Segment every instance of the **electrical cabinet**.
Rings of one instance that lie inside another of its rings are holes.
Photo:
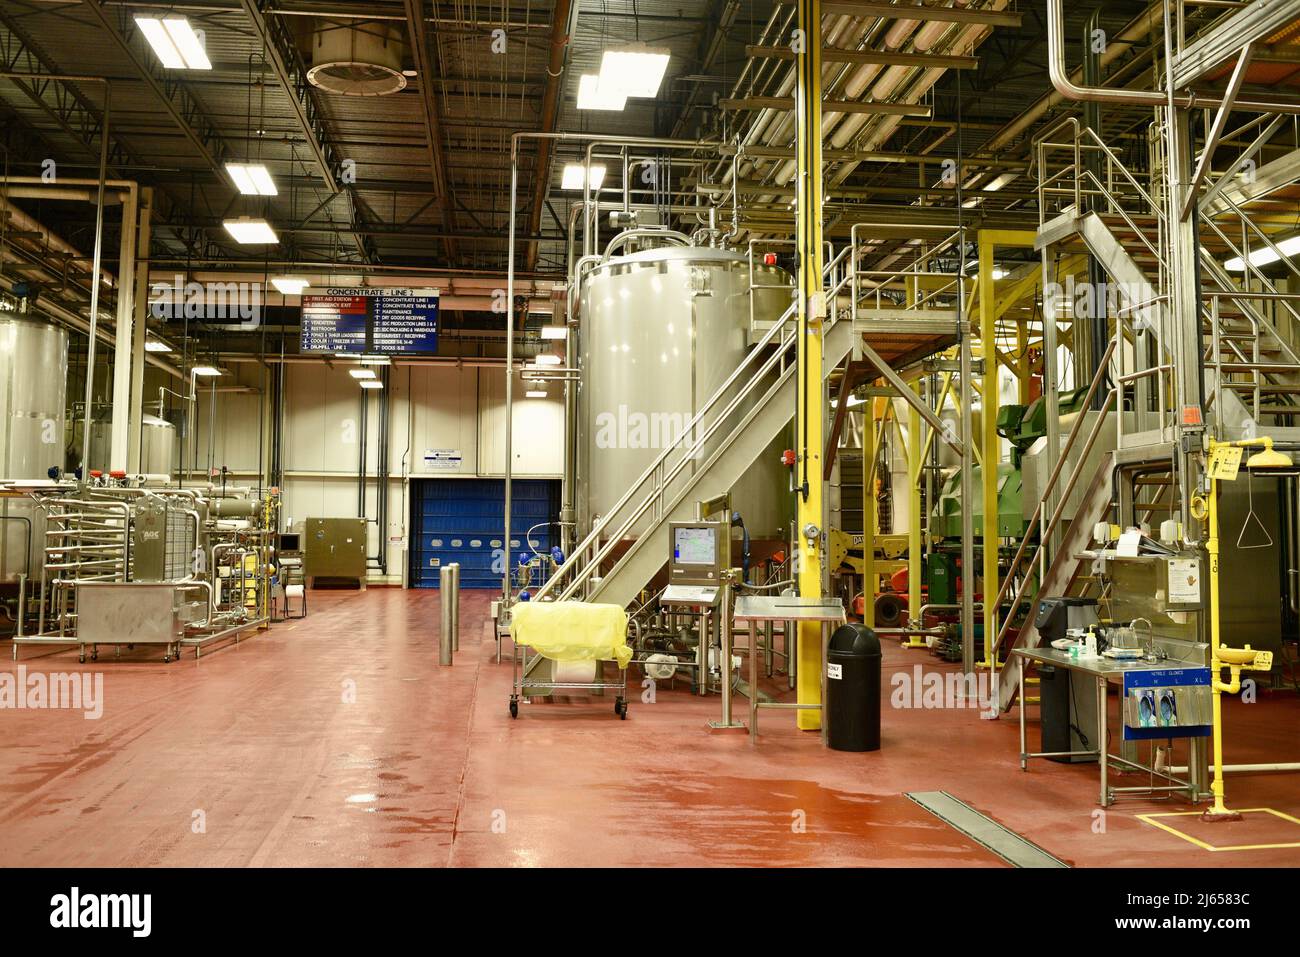
[[[306,518],[304,536],[303,571],[307,578],[349,578],[364,582],[367,571],[367,521],[362,518]]]

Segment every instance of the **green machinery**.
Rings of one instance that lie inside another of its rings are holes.
[[[997,433],[1011,443],[1011,461],[997,466],[998,495],[998,531],[1000,537],[1017,541],[1029,532],[1023,506],[1021,466],[1023,457],[1038,439],[1046,435],[1047,404],[1041,397],[1026,405],[1005,405],[998,411]],[[929,603],[952,604],[956,602],[958,573],[955,554],[960,544],[962,520],[959,470],[954,470],[944,481],[931,516],[929,529],[933,547],[926,560],[925,578]],[[973,527],[978,537],[983,529],[982,466],[977,464],[973,471]],[[1059,413],[1064,415],[1080,411],[1086,396],[1085,388],[1058,394]]]

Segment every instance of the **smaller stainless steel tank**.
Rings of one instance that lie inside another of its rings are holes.
[[[46,479],[49,467],[63,464],[68,335],[64,329],[40,322],[7,316],[0,320],[0,480]],[[44,538],[44,523],[40,512],[25,494],[0,494],[0,581],[13,582],[21,572],[39,576]]]
[[[163,418],[145,413],[142,418],[141,429],[141,451],[138,469],[132,471],[151,475],[170,475],[175,461],[176,427]],[[92,422],[90,446],[88,454],[89,468],[107,472],[110,468],[111,454],[111,415],[100,415]]]

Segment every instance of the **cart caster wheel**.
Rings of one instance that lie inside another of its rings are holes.
[[[627,712],[628,708],[627,703],[624,699],[620,698],[615,702],[614,710],[621,720],[626,720]]]
[[[518,714],[518,703],[516,700],[512,700],[509,705],[509,710],[512,718],[517,718]]]
[[[98,660],[98,656],[97,653],[92,653],[91,657],[91,661],[93,662]]]
[[[84,664],[86,660],[86,658],[84,655],[80,655],[78,660],[80,664]]]
[[[170,663],[171,659],[172,658],[168,655],[169,656],[164,656],[163,662],[166,663]]]

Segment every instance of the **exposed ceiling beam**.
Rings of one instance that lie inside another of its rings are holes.
[[[822,112],[878,114],[927,118],[931,117],[931,107],[922,104],[826,99],[822,101]],[[717,106],[724,110],[764,110],[768,109],[793,111],[795,107],[795,97],[772,96],[774,97],[756,96],[740,99],[720,99]]]
[[[102,111],[81,92],[76,82],[68,79],[35,45],[22,27],[10,17],[0,14],[0,55],[14,85],[90,158],[98,158],[103,120]],[[184,234],[176,223],[179,198],[164,189],[155,194],[154,211],[158,224],[167,224],[177,240],[187,249],[206,252],[210,244],[209,238],[200,231],[190,230]],[[114,178],[127,179],[123,168],[146,166],[146,161],[123,140],[118,129],[110,129],[107,172]],[[41,158],[55,158],[50,152]]]
[[[276,5],[275,0],[241,0],[244,11],[262,45],[266,60],[276,75],[301,131],[315,159],[326,188],[335,195],[344,190],[338,179],[339,158],[306,75],[307,71],[297,50],[292,32],[282,18],[268,17]],[[353,233],[353,237],[359,253],[367,261],[374,261],[377,257],[372,243],[363,234]],[[360,225],[357,204],[349,197],[348,212],[354,226]]]
[[[177,126],[214,171],[221,171],[228,152],[220,134],[182,82],[165,73],[161,67],[144,61],[129,38],[135,33],[134,24],[123,11],[112,13],[105,9],[101,0],[84,0],[81,6],[90,11],[139,77],[153,93]]]
[[[435,70],[429,53],[424,14],[424,0],[404,0],[412,57],[417,74],[420,97],[424,116],[430,171],[445,227],[453,228],[454,222],[446,174],[441,131],[434,91]],[[451,256],[451,246],[447,245],[447,253]]]
[[[567,48],[570,39],[571,15],[576,15],[577,7],[569,0],[556,0],[552,16],[552,27],[550,35],[546,85],[543,98],[540,131],[549,133],[555,131],[561,90],[564,78]],[[538,158],[534,175],[534,187],[529,219],[529,232],[536,235],[540,230],[543,208],[550,180],[550,166],[554,151],[554,140],[543,139],[538,142]],[[539,251],[538,243],[530,243],[527,249],[525,269],[530,272],[535,268]]]
[[[1012,12],[937,6],[929,4],[895,4],[879,2],[834,2],[827,0],[821,4],[823,15],[841,15],[892,19],[977,24],[1018,28],[1021,24],[1021,14]]]
[[[822,61],[866,65],[895,66],[953,69],[975,69],[980,65],[977,57],[967,56],[894,52],[871,50],[849,50],[826,47],[822,51]],[[797,56],[793,49],[786,47],[754,45],[746,45],[746,56],[794,61]]]

